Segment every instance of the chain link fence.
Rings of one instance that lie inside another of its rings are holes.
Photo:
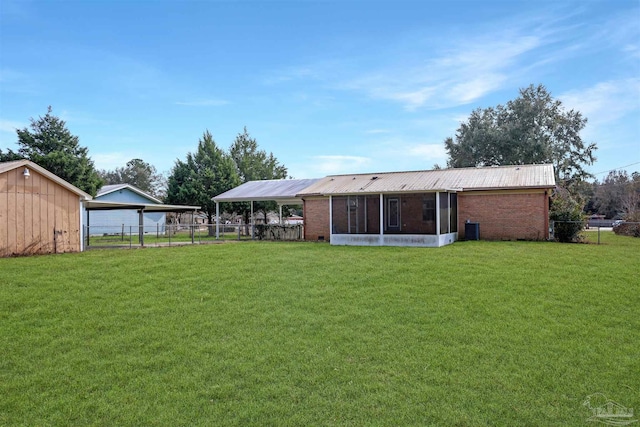
[[[636,222],[620,220],[603,220],[600,222],[586,221],[550,221],[550,240],[555,240],[562,241],[560,237],[564,234],[570,234],[574,232],[578,235],[578,239],[583,239],[588,235],[590,241],[594,241],[599,245],[601,242],[601,233],[606,232],[613,232],[620,235],[635,237],[640,237],[640,222]],[[585,232],[589,232],[587,235]]]
[[[216,224],[157,224],[153,226],[129,226],[123,224],[119,226],[108,226],[100,225],[86,226],[84,231],[85,247],[89,249],[94,248],[158,246],[172,246],[194,244],[207,244],[228,241],[259,240],[301,240],[305,237],[302,224],[292,225],[269,224],[265,225],[237,224],[219,224],[218,235],[216,237]]]

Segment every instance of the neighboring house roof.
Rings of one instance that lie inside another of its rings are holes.
[[[6,172],[23,167],[33,170],[53,181],[70,191],[76,194],[84,200],[91,200],[92,196],[56,175],[33,162],[29,160],[24,159],[20,160],[0,163],[0,173]]]
[[[548,164],[542,165],[521,165],[475,168],[458,168],[435,170],[404,172],[394,172],[367,174],[355,174],[327,176],[299,192],[298,197],[317,195],[391,193],[434,191],[456,191],[549,188],[555,187],[555,180],[553,166]]]
[[[127,189],[155,203],[160,204],[162,203],[162,201],[129,184],[113,184],[111,185],[105,185],[99,189],[96,195],[96,199],[106,195],[120,190]]]
[[[228,191],[214,197],[212,200],[216,202],[234,202],[257,201],[276,201],[282,204],[302,204],[302,199],[295,197],[299,192],[320,180],[318,179],[282,179],[278,180],[268,180],[250,181]]]

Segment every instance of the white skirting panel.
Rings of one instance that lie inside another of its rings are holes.
[[[457,240],[457,233],[447,233],[439,236],[435,235],[423,235],[393,234],[383,235],[361,234],[331,234],[330,241],[332,245],[372,246],[400,246],[423,247],[438,247],[450,244]]]

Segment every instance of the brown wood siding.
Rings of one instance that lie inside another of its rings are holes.
[[[8,221],[9,214],[8,210],[9,202],[8,183],[9,173],[2,173],[0,176],[0,257],[5,255],[4,253],[8,245]]]
[[[79,196],[33,170],[29,179],[24,179],[22,167],[0,174],[0,256],[6,256],[70,252],[80,251],[80,205]]]

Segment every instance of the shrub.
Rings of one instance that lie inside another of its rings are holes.
[[[582,212],[582,207],[571,195],[566,189],[557,187],[552,196],[550,212],[550,219],[553,224],[553,236],[556,241],[565,243],[572,242],[578,242],[582,240],[581,232],[584,228],[587,222]]]
[[[634,237],[640,237],[640,213],[637,213],[634,215],[627,216],[627,221],[619,224],[613,227],[613,230],[615,234]]]

